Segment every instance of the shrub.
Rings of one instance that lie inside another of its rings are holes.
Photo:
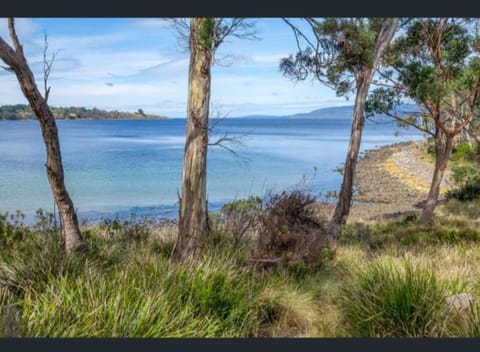
[[[445,289],[437,280],[434,274],[427,270],[414,267],[411,263],[405,261],[399,266],[390,261],[379,259],[369,263],[365,268],[355,272],[341,290],[340,304],[343,312],[347,329],[353,336],[372,337],[430,337],[443,336],[443,320]]]
[[[473,183],[467,183],[459,188],[448,191],[446,195],[446,199],[455,199],[461,201],[471,201],[476,199],[480,199],[480,182]]]
[[[132,212],[130,218],[130,219],[121,220],[117,217],[113,219],[103,219],[99,225],[99,227],[104,233],[105,237],[112,239],[120,240],[124,245],[135,244],[141,244],[146,242],[150,236],[151,233],[150,228],[153,222],[145,217],[137,218],[136,213]]]
[[[23,222],[25,216],[19,212],[15,214],[0,214],[0,249],[4,250],[12,248],[15,244],[22,241],[30,234],[29,230]]]
[[[269,259],[283,263],[288,262],[295,262],[302,261],[317,264],[321,262],[324,228],[324,222],[317,217],[312,206],[316,199],[309,193],[302,190],[294,190],[290,192],[285,191],[280,194],[267,195],[264,201],[263,212],[259,217],[259,232],[255,252],[255,258]]]
[[[234,201],[224,204],[220,211],[220,221],[226,231],[232,236],[234,248],[238,248],[241,242],[248,233],[248,231],[253,229],[258,217],[262,210],[262,200],[258,197],[251,196],[251,197]]]
[[[455,161],[460,160],[465,160],[474,161],[478,156],[478,148],[474,145],[468,142],[462,142],[453,148],[452,153],[451,159]]]

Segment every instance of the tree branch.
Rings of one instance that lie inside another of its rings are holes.
[[[44,35],[44,39],[43,62],[43,70],[44,76],[43,74],[44,90],[44,98],[47,103],[51,87],[49,86],[48,85],[48,79],[50,75],[53,64],[57,56],[61,51],[61,49],[58,50],[53,52],[51,57],[49,61],[47,58],[48,44],[48,40],[46,32]]]
[[[21,45],[17,35],[14,23],[14,19],[15,18],[12,17],[8,18],[8,25],[10,36],[13,42],[15,49],[15,50],[18,54],[20,58],[24,59],[23,46]]]

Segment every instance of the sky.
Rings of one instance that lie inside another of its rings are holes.
[[[20,18],[15,21],[18,36],[23,45],[25,54],[41,90],[43,91],[43,59],[44,37],[47,33],[49,55],[57,52],[49,79],[50,91],[49,102],[50,106],[73,106],[135,112],[141,109],[148,113],[184,118],[186,114],[189,54],[181,45],[171,25],[163,19],[149,18],[47,18]],[[282,76],[279,67],[280,59],[294,53],[297,47],[292,30],[280,19],[272,18],[248,19],[254,23],[259,40],[226,39],[216,54],[218,58],[228,56],[229,65],[214,65],[212,69],[212,89],[211,96],[212,116],[233,117],[249,115],[286,115],[306,112],[325,107],[351,105],[345,98],[336,97],[334,91],[310,79],[302,82],[294,82]],[[14,74],[0,69],[0,105],[27,103],[21,92]],[[0,36],[10,43],[6,19],[0,19]]]

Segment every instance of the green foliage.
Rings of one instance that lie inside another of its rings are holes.
[[[213,44],[214,33],[215,25],[215,19],[213,18],[203,18],[198,28],[198,32],[197,35],[201,44],[202,45],[208,48],[211,48]]]
[[[464,114],[474,114],[480,103],[476,88],[480,81],[480,61],[475,43],[478,38],[472,20],[451,18],[447,19],[433,18],[410,20],[403,33],[394,40],[388,53],[384,58],[379,80],[382,86],[372,91],[368,100],[367,109],[369,113],[382,113],[392,115],[402,119],[412,119],[412,112],[402,109],[402,103],[413,103],[417,105],[414,122],[417,127],[425,131],[429,131],[433,134],[439,127],[432,123],[436,119],[438,124],[440,114],[448,118],[447,126],[453,121],[457,121],[456,126],[462,121]],[[452,102],[452,96],[456,96],[456,101]]]
[[[452,161],[457,161],[461,160],[468,161],[476,161],[480,156],[478,152],[478,146],[476,146],[470,143],[466,142],[463,142],[453,148],[451,158]]]
[[[0,214],[0,250],[3,251],[12,247],[17,243],[20,242],[30,234],[29,230],[23,223],[24,215],[19,212],[15,214]]]
[[[446,197],[449,199],[456,199],[462,201],[469,201],[480,198],[480,161],[479,146],[470,144],[466,142],[462,142],[454,149],[451,157],[453,178],[458,187],[447,192]]]
[[[373,251],[388,247],[394,245],[408,247],[416,247],[420,248],[425,245],[454,244],[469,242],[476,243],[480,241],[480,229],[476,226],[460,219],[438,218],[431,225],[418,226],[415,216],[409,216],[405,220],[386,223],[372,224],[364,224],[360,223],[356,224],[346,225],[342,228],[340,242],[344,244],[357,243],[363,244]]]
[[[281,60],[280,69],[285,76],[297,80],[303,80],[311,75],[335,90],[338,96],[346,96],[355,90],[358,73],[367,68],[371,68],[373,60],[373,55],[378,34],[385,19],[379,18],[372,19],[362,18],[326,18],[317,23],[315,30],[321,53],[316,53],[309,47],[298,52],[295,56],[291,55]]]
[[[132,213],[129,219],[122,220],[117,217],[113,219],[107,218],[102,220],[99,225],[100,230],[104,231],[105,235],[109,238],[115,238],[125,245],[134,244],[145,243],[150,236],[150,229],[152,225],[152,222],[146,218],[142,218],[138,219],[135,213]]]
[[[459,188],[453,190],[449,190],[446,195],[447,199],[455,199],[461,201],[470,201],[476,199],[480,199],[480,182],[476,181],[478,182],[472,183],[467,183]]]
[[[418,268],[406,261],[400,266],[390,261],[380,259],[371,262],[364,268],[353,273],[342,289],[340,301],[348,331],[354,336],[371,337],[435,337],[442,336],[443,313],[445,294],[445,288],[437,280],[435,276],[431,271]]]
[[[256,213],[261,209],[262,203],[262,199],[254,196],[249,197],[244,199],[241,199],[226,203],[222,206],[221,211],[225,213],[236,212]]]

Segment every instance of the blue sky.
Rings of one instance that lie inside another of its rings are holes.
[[[133,18],[117,18],[101,19],[73,18],[25,19],[16,19],[17,31],[38,83],[42,88],[42,60],[44,33],[48,34],[49,50],[60,50],[54,63],[49,82],[52,87],[49,102],[52,106],[82,106],[112,110],[137,111],[140,107],[147,113],[155,113],[175,117],[185,117],[187,97],[188,53],[181,50],[172,27],[163,19]],[[279,19],[249,19],[255,22],[260,41],[229,39],[219,49],[217,56],[231,55],[232,64],[226,67],[215,65],[212,71],[212,90],[211,103],[214,108],[213,113],[232,117],[257,114],[282,115],[311,111],[318,108],[352,104],[343,98],[338,98],[332,90],[310,80],[295,83],[283,77],[278,69],[280,58],[295,52],[296,46],[292,31]],[[0,70],[0,105],[26,103],[13,74]],[[0,36],[10,43],[6,19],[0,19]]]

